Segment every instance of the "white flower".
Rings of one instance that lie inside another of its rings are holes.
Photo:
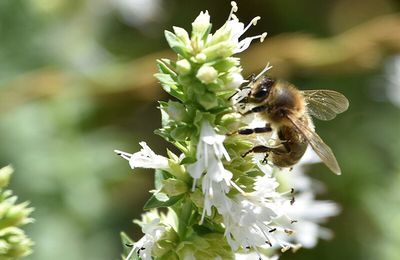
[[[247,250],[252,249],[256,251],[258,247],[272,247],[285,249],[292,248],[296,248],[296,245],[292,244],[287,236],[289,229],[277,222],[278,218],[282,222],[285,212],[283,207],[284,203],[287,199],[280,193],[276,191],[278,184],[274,177],[268,176],[257,177],[254,187],[255,191],[244,195],[239,194],[232,198],[231,208],[225,212],[219,212],[223,217],[225,228],[225,236],[232,249],[236,251],[240,246]],[[289,218],[283,225],[290,225]]]
[[[295,166],[292,172],[285,172],[281,173],[280,177],[283,177],[285,183],[291,187],[293,187],[296,193],[294,202],[290,203],[286,202],[283,207],[286,215],[297,222],[292,225],[294,232],[291,240],[299,243],[306,248],[311,248],[316,246],[318,238],[329,239],[332,237],[331,231],[319,225],[324,222],[330,217],[337,215],[340,211],[340,207],[335,203],[331,201],[320,201],[315,199],[315,193],[324,191],[324,188],[322,184],[304,174],[304,169],[307,164],[319,162],[321,161],[311,149],[308,149],[298,165]]]
[[[196,49],[200,51],[204,54],[206,54],[207,59],[211,60],[222,56],[224,57],[228,57],[234,54],[242,52],[248,48],[253,40],[258,39],[262,42],[268,33],[264,33],[251,37],[240,39],[252,25],[256,25],[257,21],[261,18],[258,16],[253,18],[247,26],[240,22],[234,13],[238,10],[236,3],[232,1],[232,8],[228,18],[224,25],[220,28],[213,34],[205,37],[200,33],[202,40],[201,38],[196,41]],[[192,35],[200,34],[199,33],[193,33],[202,30],[198,30],[194,31],[195,27],[193,27]],[[203,28],[207,24],[208,20],[205,20]],[[205,14],[201,14],[200,16]]]
[[[165,226],[160,222],[160,217],[156,211],[150,211],[142,215],[142,221],[140,222],[138,221],[136,222],[142,226],[142,231],[144,235],[139,241],[134,244],[132,249],[126,258],[126,260],[129,260],[134,253],[138,254],[143,260],[152,260],[152,250],[154,245],[162,236],[166,230]]]
[[[113,151],[123,158],[129,161],[129,163],[132,169],[137,168],[161,169],[167,169],[169,168],[168,163],[168,159],[165,157],[155,154],[148,146],[145,142],[141,142],[139,143],[142,147],[142,148],[139,152],[132,154],[117,150]]]
[[[233,14],[238,10],[236,3],[237,2],[232,1],[231,3],[232,7],[230,14],[227,21],[225,25],[227,29],[231,31],[231,41],[235,43],[236,43],[236,47],[234,51],[234,53],[238,53],[242,52],[248,48],[253,40],[258,39],[262,42],[263,42],[267,34],[268,33],[263,33],[263,34],[251,37],[248,37],[242,40],[238,40],[252,25],[254,26],[258,23],[256,22],[262,18],[258,16],[252,19],[250,23],[245,27],[243,23],[239,22],[238,18]]]
[[[315,247],[319,238],[326,239],[330,239],[332,235],[331,231],[320,226],[319,224],[325,222],[327,218],[338,214],[340,210],[338,206],[334,202],[328,201],[321,201],[315,200],[315,195],[310,191],[308,192],[303,192],[296,196],[295,204],[286,203],[285,208],[286,214],[290,216],[297,221],[293,226],[294,233],[293,240],[299,243],[306,248],[310,248]]]
[[[226,87],[229,89],[236,89],[242,85],[245,81],[241,73],[239,72],[232,72],[234,73],[230,73]]]
[[[196,157],[197,161],[187,167],[188,173],[194,178],[193,189],[195,188],[196,182],[199,179],[203,176],[202,183],[202,189],[204,196],[204,206],[201,223],[203,221],[205,214],[210,215],[211,213],[211,207],[217,203],[223,205],[227,204],[226,195],[225,194],[229,192],[229,188],[232,176],[232,173],[225,169],[221,160],[224,158],[229,162],[230,158],[223,144],[226,136],[217,134],[208,121],[203,121],[201,128],[199,141],[197,148]]]
[[[202,189],[204,196],[204,207],[201,222],[203,221],[205,215],[211,215],[211,210],[213,206],[217,209],[218,213],[222,215],[225,228],[225,235],[229,244],[235,252],[240,247],[247,249],[253,248],[255,251],[257,247],[268,245],[285,248],[290,247],[295,247],[295,245],[290,243],[288,238],[286,241],[279,233],[285,233],[286,228],[280,227],[274,221],[282,216],[285,212],[283,209],[284,202],[289,200],[276,191],[279,184],[276,179],[272,177],[271,173],[257,178],[254,186],[255,192],[245,194],[236,184],[231,181],[232,173],[226,170],[223,165],[222,159],[230,160],[229,156],[223,145],[225,136],[218,135],[206,120],[202,125],[199,142],[197,148],[197,162],[188,166],[188,173],[196,180],[202,177]],[[240,193],[231,198],[228,195],[231,185],[240,191]],[[269,232],[272,230],[277,232]]]
[[[225,137],[224,135],[218,135],[207,120],[202,123],[200,134],[200,139],[197,148],[196,157],[197,161],[195,163],[188,166],[188,171],[191,176],[195,179],[199,179],[205,172],[211,176],[213,180],[220,181],[224,179],[229,182],[232,174],[224,169],[221,161],[224,156],[227,161],[231,160],[223,144]],[[208,169],[214,169],[211,171]]]

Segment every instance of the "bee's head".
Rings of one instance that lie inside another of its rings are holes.
[[[251,92],[251,99],[255,102],[261,102],[267,99],[270,93],[271,89],[274,85],[276,81],[273,79],[269,77],[263,77],[253,84],[255,85],[254,86]]]

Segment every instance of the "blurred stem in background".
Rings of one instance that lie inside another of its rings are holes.
[[[375,19],[332,38],[320,39],[309,35],[297,33],[289,33],[267,38],[263,44],[255,44],[242,59],[247,74],[261,70],[267,61],[280,69],[271,71],[272,75],[279,77],[286,78],[301,72],[325,74],[336,74],[351,73],[375,69],[382,64],[385,58],[400,51],[400,17],[396,15],[387,15]],[[154,100],[161,94],[161,89],[152,87],[157,84],[153,75],[157,71],[153,61],[158,57],[165,57],[170,58],[174,55],[169,51],[162,51],[145,56],[123,65],[114,65],[102,68],[92,73],[68,72],[53,68],[41,69],[11,81],[3,84],[8,90],[3,92],[0,98],[0,112],[4,112],[13,107],[40,98],[47,98],[58,95],[75,84],[73,82],[83,82],[86,87],[84,95],[101,96],[130,93],[135,99],[144,100]]]

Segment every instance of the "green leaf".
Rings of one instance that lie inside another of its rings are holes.
[[[126,259],[132,249],[134,242],[125,232],[121,232],[120,234],[122,243],[123,245],[123,252],[122,259],[131,260],[140,260],[140,257],[135,253],[128,259]]]
[[[169,31],[165,30],[164,34],[167,41],[172,50],[178,54],[179,54],[186,58],[190,58],[190,51],[185,45],[176,35]]]
[[[187,113],[186,108],[183,104],[179,102],[175,102],[170,100],[171,101],[168,101],[167,105],[164,110],[166,111],[171,119],[175,121],[181,122],[186,121],[189,119]]]
[[[192,200],[186,199],[180,209],[179,215],[178,234],[181,240],[185,240],[186,235],[188,230],[189,225],[189,221],[191,214],[192,216],[193,205],[191,201]]]
[[[172,175],[164,170],[156,169],[155,172],[155,186],[156,190],[157,190],[161,189],[163,180],[167,179],[172,177]]]
[[[188,184],[185,182],[181,180],[172,178],[170,178],[163,180],[162,183],[161,191],[169,196],[177,196],[186,193],[189,189]]]
[[[172,77],[176,77],[177,75],[175,71],[171,68],[170,67],[171,61],[167,59],[158,59],[157,62],[158,67],[161,73],[168,74],[172,76]]]
[[[193,131],[192,127],[187,126],[183,125],[181,125],[172,130],[170,134],[173,139],[177,141],[184,141],[188,140],[193,132]]]
[[[196,162],[196,158],[194,157],[186,157],[179,163],[182,165],[187,164],[191,164]]]
[[[182,101],[184,101],[184,98],[185,96],[177,83],[171,76],[172,75],[160,73],[153,74],[160,82],[164,90],[173,96]]]
[[[200,104],[207,110],[209,110],[218,106],[218,101],[214,93],[208,92],[202,95],[197,96],[197,100],[199,104]]]
[[[144,210],[149,210],[155,208],[164,207],[168,207],[173,205],[179,201],[184,197],[184,194],[168,198],[168,200],[164,201],[162,201],[157,198],[157,194],[154,194],[146,203],[144,206]]]

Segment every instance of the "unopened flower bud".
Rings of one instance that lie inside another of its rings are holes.
[[[243,76],[239,73],[232,73],[228,75],[227,80],[228,81],[226,86],[231,89],[235,89],[242,85],[244,81],[244,80]]]
[[[185,59],[184,59],[177,61],[176,65],[176,69],[178,73],[182,75],[186,75],[190,73],[191,69],[191,65],[189,61]]]
[[[218,76],[218,72],[212,67],[208,65],[203,65],[198,71],[196,75],[196,76],[201,82],[205,84],[209,84],[215,82]]]
[[[204,35],[209,29],[211,25],[210,21],[210,17],[207,10],[204,12],[200,12],[200,13],[197,18],[196,18],[192,24],[192,36],[199,38],[202,38]]]
[[[4,188],[4,187],[8,186],[9,181],[11,174],[12,176],[13,170],[12,166],[8,165],[0,169],[0,188]]]

